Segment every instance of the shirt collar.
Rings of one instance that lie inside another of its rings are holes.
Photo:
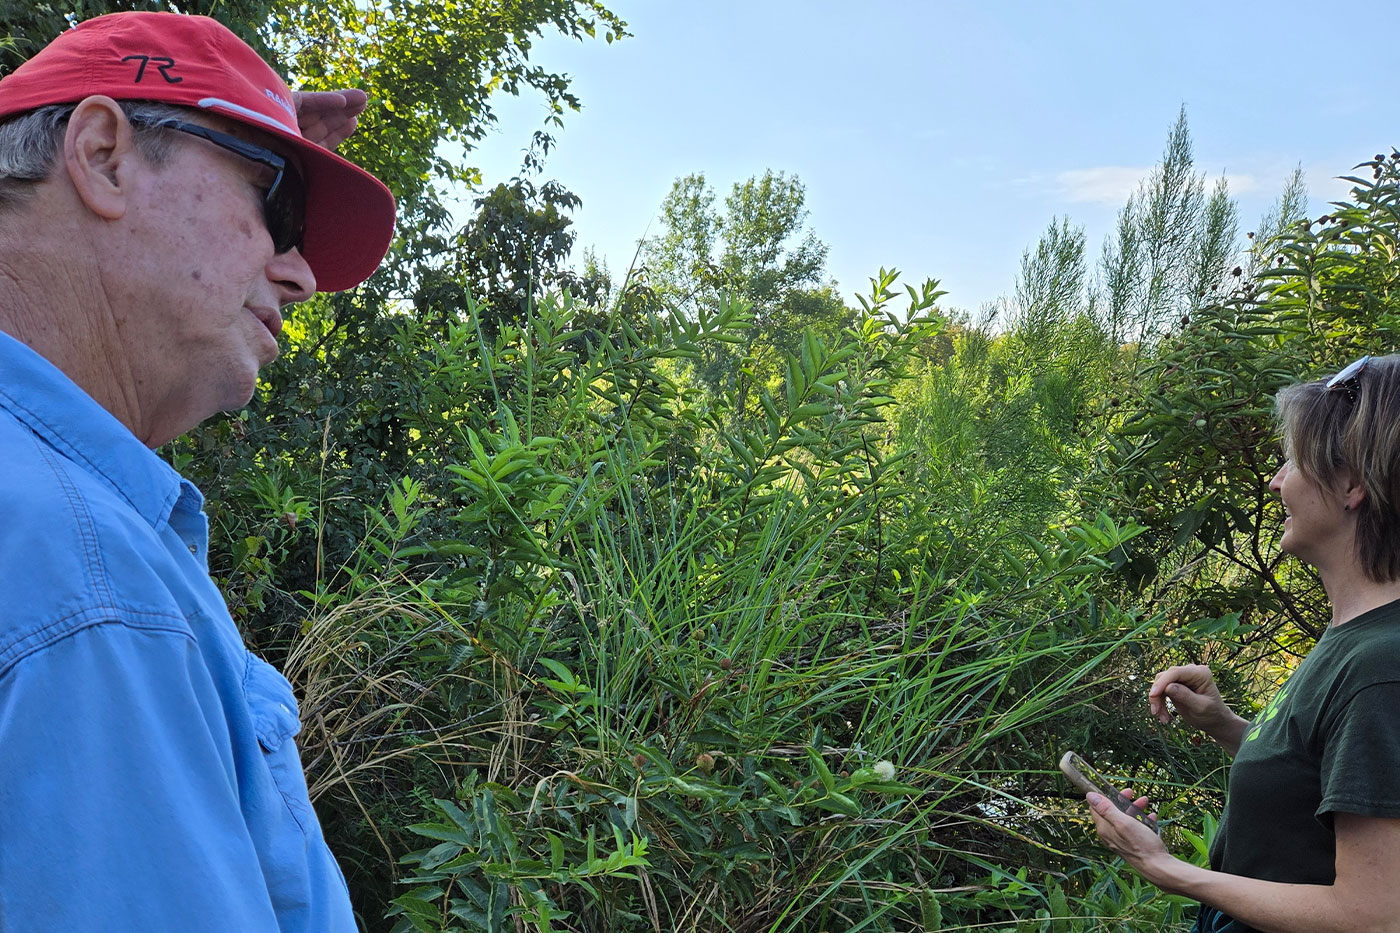
[[[158,532],[166,525],[178,500],[192,494],[196,510],[203,502],[197,490],[52,363],[10,335],[0,331],[0,409],[4,409],[74,463],[113,490]]]

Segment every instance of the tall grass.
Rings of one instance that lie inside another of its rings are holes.
[[[437,471],[389,487],[351,555],[298,597],[306,615],[284,641],[286,671],[302,691],[308,776],[328,833],[354,879],[387,885],[394,930],[805,931],[809,930],[1082,929],[1083,916],[1121,915],[1121,928],[1161,928],[1173,909],[1064,844],[1074,814],[1050,770],[1068,731],[1082,728],[1086,709],[1110,695],[1148,621],[1103,602],[1092,584],[1135,531],[1101,515],[1030,545],[966,555],[936,490],[918,487],[882,416],[914,352],[938,326],[931,284],[895,314],[891,274],[879,282],[856,326],[833,347],[807,334],[780,387],[746,411],[687,389],[685,361],[746,323],[741,304],[688,323],[616,309],[607,327],[574,332],[580,309],[568,301],[544,301],[525,324],[486,337],[473,312],[426,344],[410,322],[398,332],[404,361],[424,367],[413,436],[438,443]]]
[[[1049,804],[1044,770],[1005,766],[1020,746],[1022,760],[1053,761],[1054,722],[1106,690],[1114,654],[1141,631],[1142,623],[1102,607],[1099,625],[1074,633],[1044,611],[1045,593],[1082,576],[1122,538],[1106,527],[1072,540],[1014,590],[988,597],[918,568],[903,591],[904,610],[873,612],[864,582],[832,571],[849,561],[854,544],[824,510],[794,501],[770,509],[734,555],[732,528],[694,506],[621,522],[593,517],[570,535],[575,550],[589,558],[554,576],[564,610],[532,623],[511,666],[520,716],[482,752],[496,786],[468,783],[467,802],[489,787],[497,831],[512,839],[499,853],[451,819],[419,828],[445,845],[419,855],[416,893],[399,899],[404,929],[450,929],[456,899],[462,929],[491,928],[491,892],[475,885],[491,877],[525,927],[591,930],[924,930],[935,915],[966,922],[1019,922],[1005,901],[977,903],[1040,850],[1036,823],[1065,817]],[[611,841],[610,854],[627,853],[645,839],[645,857],[603,872],[595,840]],[[1024,887],[1027,901],[1044,900],[1042,875]]]

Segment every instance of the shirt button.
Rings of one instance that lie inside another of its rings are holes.
[[[197,549],[198,551],[197,545],[189,545],[189,552],[193,555],[197,555]]]

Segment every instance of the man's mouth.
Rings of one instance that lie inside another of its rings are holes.
[[[279,334],[283,325],[282,315],[277,310],[265,308],[249,308],[250,313],[254,314],[275,340]]]

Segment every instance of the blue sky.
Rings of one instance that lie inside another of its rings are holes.
[[[1213,179],[1225,173],[1240,204],[1242,231],[1253,229],[1296,164],[1306,172],[1316,214],[1346,189],[1332,178],[1400,141],[1400,92],[1395,91],[1393,39],[1400,24],[1400,3],[1342,7],[1313,3],[963,2],[865,2],[758,0],[684,4],[668,0],[615,0],[609,6],[628,22],[632,37],[615,44],[547,37],[531,52],[534,62],[568,74],[584,110],[567,115],[544,173],[578,194],[576,259],[591,246],[617,275],[628,267],[638,238],[658,233],[658,208],[676,176],[703,171],[721,199],[732,184],[769,169],[798,175],[807,189],[808,225],[829,247],[828,272],[849,299],[883,266],[899,268],[905,281],[939,278],[949,305],[972,310],[1011,292],[1023,252],[1058,214],[1084,227],[1094,259],[1126,196],[1158,160],[1179,108],[1185,106],[1199,169]],[[490,185],[514,175],[522,148],[547,114],[540,100],[497,97],[500,125],[469,158]]]

